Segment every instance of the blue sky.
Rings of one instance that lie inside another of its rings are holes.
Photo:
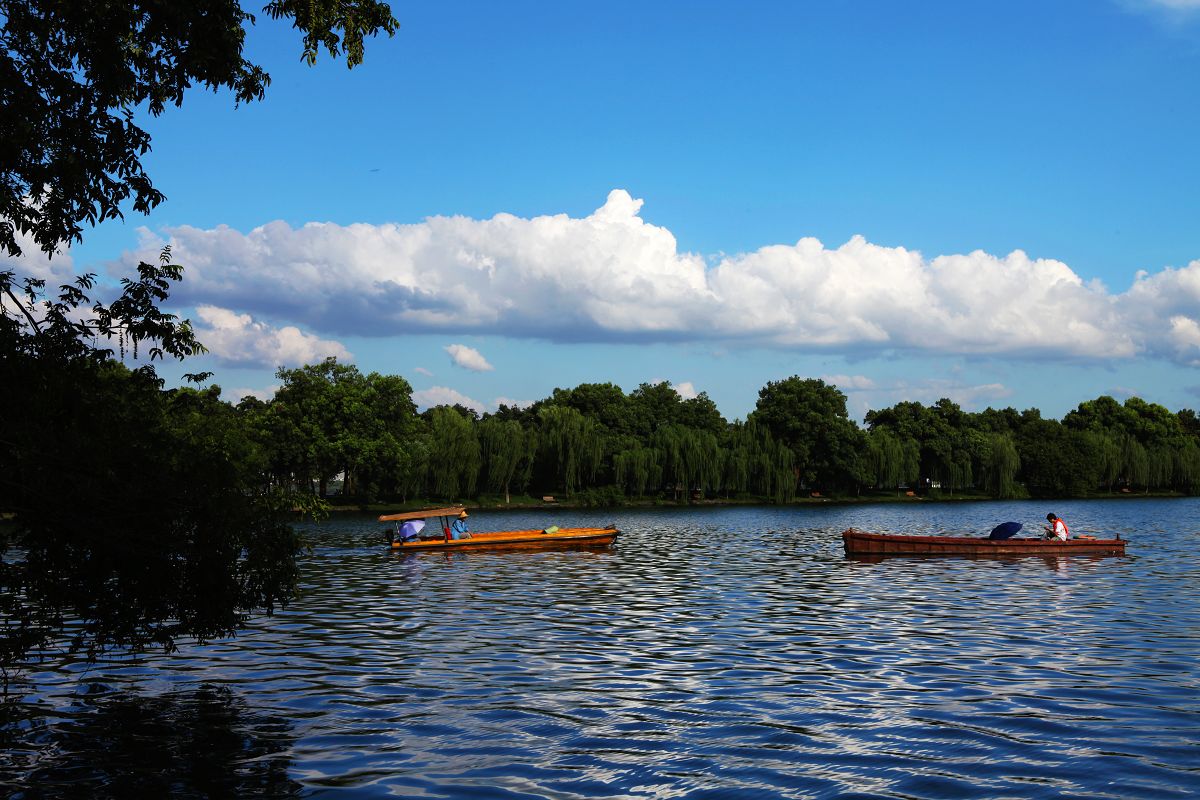
[[[400,33],[368,44],[366,63],[352,72],[330,58],[306,68],[295,33],[262,17],[249,36],[249,51],[274,77],[265,101],[235,109],[230,96],[198,93],[147,125],[155,142],[148,169],[169,200],[151,215],[104,224],[52,267],[118,276],[168,241],[189,272],[172,303],[196,323],[212,354],[160,372],[173,382],[185,371],[213,370],[228,397],[272,390],[274,368],[335,354],[364,370],[404,375],[423,404],[456,399],[483,409],[546,397],[554,387],[610,380],[630,391],[643,381],[671,380],[684,395],[705,390],[729,419],[747,415],[764,383],[794,375],[829,379],[848,393],[852,417],[906,399],[952,398],[967,408],[1035,406],[1055,417],[1100,394],[1141,396],[1175,409],[1200,405],[1200,239],[1196,134],[1200,125],[1200,4],[1186,0],[1065,0],[1053,3],[721,2],[395,4]]]

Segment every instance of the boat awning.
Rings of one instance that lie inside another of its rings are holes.
[[[449,507],[422,510],[384,515],[378,516],[378,521],[382,522],[399,521],[414,519],[423,519],[433,517],[439,517],[456,516],[465,509],[462,505]]]

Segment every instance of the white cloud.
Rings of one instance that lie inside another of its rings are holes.
[[[414,368],[414,372],[428,377],[432,377],[434,373],[426,368],[420,367]]]
[[[486,410],[483,404],[449,387],[436,386],[428,389],[413,392],[412,398],[418,409],[423,410],[440,405],[453,405],[458,404],[474,410],[481,415]]]
[[[480,372],[494,370],[494,368],[478,350],[461,344],[451,344],[443,349],[450,355],[451,360],[455,365],[468,370]]]
[[[72,282],[75,277],[73,260],[68,247],[59,248],[51,258],[45,254],[31,236],[18,231],[14,234],[16,242],[23,252],[22,256],[13,258],[6,253],[0,254],[0,270],[12,270],[15,274],[18,282],[13,291],[19,295],[20,278],[27,277],[44,280],[46,284],[46,293],[51,297],[57,297],[57,287]]]
[[[930,405],[943,398],[949,399],[967,411],[977,411],[989,406],[994,407],[1006,405],[1003,401],[1015,394],[1012,389],[1000,383],[974,384],[952,379],[940,378],[931,378],[919,380],[901,380],[882,385],[872,382],[872,386],[853,389],[847,404],[856,418],[862,419],[868,410],[889,407],[900,401],[914,401]],[[842,391],[847,391],[843,385],[834,381]],[[849,376],[829,376],[835,378]]]
[[[501,405],[523,409],[532,406],[535,401],[527,400],[517,400],[503,396],[495,398],[492,404],[492,408],[498,410]]]
[[[1061,261],[1031,258],[1020,250],[1001,257],[979,251],[926,258],[918,251],[875,245],[858,236],[833,249],[812,238],[716,258],[711,266],[699,255],[680,252],[671,231],[640,219],[641,201],[615,189],[601,208],[581,219],[560,215],[523,219],[504,213],[485,220],[438,216],[410,226],[312,223],[296,229],[277,221],[243,234],[223,226],[209,231],[186,227],[167,230],[177,260],[189,267],[172,300],[240,307],[265,317],[290,319],[322,333],[382,336],[423,332],[486,333],[564,342],[710,340],[726,345],[739,342],[806,351],[889,352],[1035,357],[1105,361],[1149,355],[1189,363],[1196,358],[1186,327],[1200,320],[1200,263],[1139,276],[1128,292],[1114,295],[1097,281],[1085,281]],[[164,244],[148,236],[141,252],[127,255],[126,269]]]
[[[845,375],[840,374],[821,376],[821,379],[827,384],[833,385],[843,391],[861,391],[874,389],[876,385],[874,381],[868,377],[860,375]]]
[[[273,400],[275,394],[280,387],[276,384],[262,389],[244,388],[222,389],[222,398],[228,402],[236,404],[245,397],[249,396],[265,402]]]
[[[255,322],[249,314],[239,314],[230,310],[209,305],[198,306],[196,312],[201,321],[195,328],[196,335],[216,358],[230,364],[266,366],[296,366],[320,361],[330,356],[349,361],[353,357],[344,346],[335,341],[324,340],[301,331],[293,326],[275,328],[261,322]]]
[[[679,395],[684,400],[688,400],[699,396],[692,382],[682,382],[677,384],[673,383],[672,387]]]

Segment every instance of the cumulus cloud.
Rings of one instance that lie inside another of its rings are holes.
[[[47,293],[51,296],[57,296],[56,290],[58,286],[72,282],[75,277],[73,260],[67,247],[61,248],[51,256],[42,251],[31,235],[16,231],[15,239],[22,252],[21,257],[12,257],[4,253],[0,254],[0,270],[12,270],[19,280],[25,276],[46,281]]]
[[[826,384],[834,385],[844,391],[858,391],[875,389],[876,385],[875,382],[867,376],[857,375],[846,375],[839,374],[835,375],[825,375],[820,377]]]
[[[943,398],[949,399],[968,411],[980,410],[988,406],[995,407],[1005,405],[1004,401],[1015,393],[1011,388],[1000,383],[974,384],[956,379],[936,378],[917,380],[902,380],[883,384],[858,376],[835,376],[824,377],[827,383],[832,382],[848,395],[849,406],[860,419],[868,410],[889,407],[898,402],[911,400],[930,405]],[[858,386],[844,385],[836,378],[863,378]]]
[[[671,383],[672,387],[679,395],[684,400],[688,400],[697,397],[698,393],[692,382]]]
[[[498,410],[502,406],[507,406],[522,409],[532,406],[535,401],[529,400],[518,400],[502,396],[495,398],[492,405],[493,408]]]
[[[481,415],[486,410],[483,404],[451,388],[442,386],[436,386],[428,389],[413,392],[412,398],[418,409],[423,410],[440,405],[453,405],[457,404],[474,410]]]
[[[450,355],[452,363],[462,368],[472,371],[491,371],[495,369],[478,350],[461,344],[451,344],[443,349]]]
[[[709,341],[765,345],[804,351],[893,352],[1106,360],[1153,356],[1190,364],[1200,358],[1193,333],[1200,318],[1200,262],[1154,274],[1140,273],[1129,291],[1116,295],[1097,281],[1085,281],[1062,261],[1032,258],[1020,250],[1001,257],[980,251],[926,257],[916,250],[876,245],[858,236],[835,248],[811,238],[720,257],[711,265],[698,254],[680,252],[672,232],[640,219],[642,201],[615,189],[600,208],[584,218],[555,215],[525,219],[502,213],[486,220],[436,216],[416,225],[310,224],[297,229],[279,221],[242,233],[223,226],[208,231],[184,226],[165,231],[177,259],[189,267],[175,300],[243,308],[260,316],[292,320],[322,334],[388,335],[437,332],[492,334],[559,341]],[[127,255],[126,271],[165,243],[146,233],[142,250]]]
[[[275,394],[280,387],[276,384],[262,389],[246,388],[247,387],[228,389],[222,391],[222,396],[226,401],[236,404],[246,397],[253,397],[261,401],[266,402],[273,400]]]
[[[325,340],[305,333],[293,326],[275,328],[261,322],[257,322],[249,315],[210,305],[201,305],[195,311],[201,322],[194,327],[197,337],[209,349],[210,354],[231,365],[278,366],[293,366],[320,361],[330,356],[349,361],[353,357],[340,342]]]

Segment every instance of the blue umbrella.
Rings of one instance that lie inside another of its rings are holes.
[[[1022,523],[1009,521],[1011,522],[1001,523],[992,530],[988,538],[991,539],[1007,539],[1012,537],[1023,528]]]

